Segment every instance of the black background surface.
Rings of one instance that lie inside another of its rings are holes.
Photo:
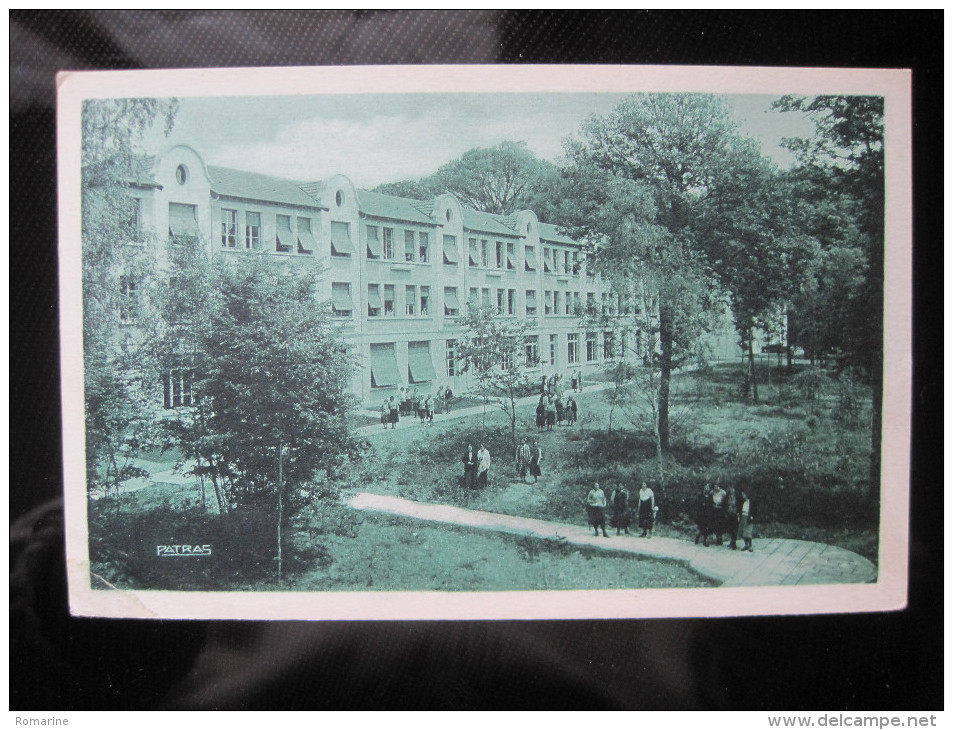
[[[11,532],[11,709],[296,708],[423,708],[828,709],[938,709],[943,707],[941,374],[942,260],[942,12],[813,12],[289,11],[13,11],[10,15],[11,89],[10,151],[11,521],[45,504]],[[576,63],[772,65],[912,68],[914,72],[915,350],[910,608],[888,614],[699,620],[517,622],[291,623],[71,619],[66,606],[61,517],[54,502],[61,491],[56,239],[54,74],[57,70],[360,63]]]

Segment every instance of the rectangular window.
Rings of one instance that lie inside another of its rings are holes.
[[[509,270],[516,270],[515,243],[507,243],[506,248],[506,268]]]
[[[570,333],[567,337],[568,338],[567,349],[567,363],[571,365],[578,363],[578,334],[574,333]]]
[[[468,303],[470,307],[478,307],[480,303],[479,289],[474,287],[469,289]]]
[[[535,249],[533,246],[525,246],[525,254],[524,267],[525,271],[536,271],[538,265],[536,260]]]
[[[525,306],[526,316],[536,316],[537,312],[536,290],[526,290],[525,295]]]
[[[430,316],[430,308],[429,304],[430,294],[430,286],[420,286],[420,316]]]
[[[573,314],[579,315],[583,313],[581,302],[581,296],[579,292],[573,292]]]
[[[557,361],[557,353],[558,335],[552,334],[549,338],[549,360],[551,365],[555,368]]]
[[[286,215],[276,215],[276,251],[282,253],[290,253],[294,250],[295,238],[292,233],[291,226],[291,217]]]
[[[332,312],[335,317],[351,317],[353,312],[353,302],[351,296],[351,288],[349,283],[339,282],[332,282]]]
[[[366,254],[368,259],[380,259],[383,252],[380,236],[380,230],[378,226],[366,225],[367,241],[367,252]]]
[[[592,292],[587,292],[587,310],[590,314],[594,314],[596,310],[595,298],[595,294]]]
[[[477,241],[475,238],[469,238],[468,243],[468,263],[470,267],[474,267],[478,266],[478,260],[479,256],[478,252]]]
[[[384,316],[395,316],[395,285],[384,285],[383,290],[383,312]]]
[[[343,222],[331,221],[331,255],[334,257],[350,257],[355,250],[350,234],[350,230],[349,223]]]
[[[554,315],[558,315],[561,313],[560,304],[560,295],[558,291],[553,291],[553,305],[552,312]]]
[[[368,317],[379,317],[383,308],[379,284],[368,284]]]
[[[407,316],[416,316],[416,286],[410,285],[405,285],[405,312]]]
[[[603,358],[607,360],[613,359],[615,357],[614,352],[614,336],[612,332],[604,332],[603,349]]]
[[[142,242],[143,223],[142,218],[142,199],[137,197],[133,197],[129,199],[128,215],[129,217],[127,222],[130,240],[131,243],[138,244]]]
[[[192,368],[174,368],[163,371],[162,375],[164,398],[164,408],[169,409],[192,406],[193,402],[192,387],[194,376]]]
[[[393,260],[394,258],[393,229],[391,228],[383,228],[383,259],[388,260]]]
[[[481,304],[483,307],[487,307],[491,306],[490,295],[490,290],[487,288],[483,288],[481,291]]]
[[[510,316],[514,316],[516,313],[516,290],[510,289],[507,292],[507,314]]]
[[[311,225],[311,219],[298,216],[297,223],[297,250],[298,254],[313,255],[316,245],[312,234]]]
[[[485,268],[489,268],[488,245],[488,241],[485,240],[481,240],[480,243],[481,261],[481,265]]]
[[[444,287],[444,315],[448,317],[453,317],[458,316],[460,307],[456,287]]]
[[[221,241],[222,247],[229,248],[236,248],[237,244],[237,228],[238,210],[224,209],[221,210]]]
[[[433,364],[429,341],[408,342],[408,383],[422,383],[431,382],[437,379],[436,371]]]
[[[419,241],[418,250],[418,262],[425,263],[429,262],[429,234],[425,232],[420,232],[418,240]]]
[[[394,343],[372,343],[370,347],[371,371],[371,388],[391,387],[399,385],[402,381],[400,370],[397,363]]]
[[[552,268],[550,262],[550,249],[544,248],[543,253],[544,273],[552,273]]]
[[[579,253],[575,251],[572,254],[572,274],[575,275],[579,274],[581,270],[581,266],[579,258]]]
[[[504,268],[504,246],[503,242],[497,241],[495,243],[495,266],[498,270]]]
[[[570,253],[568,250],[563,252],[563,273],[567,274],[571,273],[570,257]]]
[[[564,301],[564,315],[572,315],[572,310],[573,304],[572,293],[567,291]]]
[[[524,342],[524,366],[527,368],[535,368],[539,363],[539,336],[526,336]]]
[[[496,294],[496,311],[498,315],[502,315],[504,312],[505,290],[501,289],[497,289]]]
[[[193,244],[199,240],[199,230],[197,222],[197,211],[196,206],[177,203],[169,203],[169,230],[170,242],[177,244]]]
[[[443,261],[444,265],[450,265],[457,266],[459,259],[456,236],[450,235],[443,235]]]
[[[456,367],[456,340],[446,340],[446,355],[445,357],[447,377],[453,377],[457,374]]]
[[[259,249],[261,245],[261,214],[257,212],[246,212],[245,217],[245,245],[246,249]]]
[[[121,323],[128,324],[137,321],[139,314],[138,284],[135,278],[125,275],[120,277],[120,291],[119,314]]]
[[[597,345],[598,347],[597,335],[594,333],[587,333],[586,338],[586,358],[587,362],[592,362],[598,359],[598,352]]]
[[[552,299],[552,292],[548,290],[544,292],[544,313],[548,316],[553,314]]]
[[[405,247],[404,258],[406,262],[411,262],[415,261],[416,253],[416,241],[415,232],[410,230],[405,230],[404,234],[405,240]]]

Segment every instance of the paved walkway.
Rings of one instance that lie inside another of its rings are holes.
[[[423,427],[424,423],[417,418],[412,416],[402,417],[396,429],[385,428],[379,423],[357,428],[357,432],[365,436],[373,436],[394,430]],[[483,410],[483,403],[471,406],[457,407],[448,414],[434,414],[434,424],[462,418],[482,416]],[[572,397],[577,400],[582,396],[600,392],[608,387],[612,387],[612,383],[587,381],[582,392],[573,392],[570,388],[564,391],[564,398]],[[539,401],[539,393],[517,399],[517,408],[536,406]],[[500,411],[501,398],[494,398],[487,402],[487,415],[492,414]],[[370,417],[380,418],[380,411],[362,410],[361,414]]]
[[[861,556],[838,547],[806,541],[781,539],[755,539],[755,552],[732,551],[723,546],[704,547],[685,540],[660,537],[649,539],[631,536],[594,537],[586,527],[442,505],[416,502],[402,498],[361,492],[354,495],[348,503],[355,509],[389,514],[492,531],[550,539],[565,540],[572,544],[657,559],[677,561],[725,586],[763,586],[874,582],[877,577],[877,566]]]

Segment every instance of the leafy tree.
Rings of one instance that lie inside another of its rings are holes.
[[[542,193],[544,188],[551,187],[558,178],[558,169],[550,163],[537,157],[528,148],[525,142],[504,141],[495,147],[470,149],[459,158],[443,165],[433,175],[417,180],[407,180],[377,186],[377,192],[424,200],[445,193],[450,193],[457,197],[463,205],[479,211],[500,214],[508,214],[521,209],[528,208],[550,198]]]
[[[713,271],[728,294],[735,325],[743,348],[748,355],[745,383],[751,385],[753,401],[758,402],[757,380],[755,376],[753,343],[756,328],[766,332],[771,330],[778,314],[797,296],[806,281],[818,254],[818,242],[799,227],[801,220],[790,212],[798,191],[795,182],[749,148],[741,148],[736,154],[732,164],[726,165],[699,210],[699,239],[708,256]]]
[[[501,407],[510,419],[512,447],[515,452],[517,446],[516,425],[516,404],[518,399],[525,394],[530,384],[524,368],[535,363],[524,363],[524,350],[527,328],[526,321],[502,317],[493,306],[468,305],[466,313],[461,319],[461,336],[458,341],[458,353],[462,364],[461,372],[472,372],[478,380],[484,403],[484,414],[483,427],[485,431],[486,404],[491,396],[502,394]]]
[[[817,290],[830,299],[831,306],[809,311],[813,327],[819,331],[827,326],[838,334],[845,365],[857,366],[867,375],[872,389],[870,495],[876,495],[875,485],[879,484],[883,367],[884,176],[883,116],[884,102],[883,97],[823,95],[814,97],[785,96],[774,105],[780,111],[805,115],[814,122],[815,132],[811,137],[785,140],[786,145],[798,156],[799,172],[823,191],[819,196],[829,207],[840,208],[855,206],[854,224],[831,226],[827,236],[820,237],[826,253],[817,281]],[[836,291],[846,280],[847,290]]]
[[[642,356],[658,374],[655,394],[659,451],[667,450],[670,438],[669,403],[672,371],[698,354],[704,333],[711,328],[719,307],[710,269],[699,244],[701,210],[714,191],[717,181],[753,143],[739,136],[726,104],[715,96],[695,94],[645,94],[627,98],[607,117],[592,117],[583,127],[579,138],[567,140],[567,152],[572,164],[566,172],[571,194],[561,211],[571,233],[588,239],[594,246],[594,266],[618,291],[644,303],[640,316],[652,319],[643,335],[652,343]]]
[[[154,437],[145,404],[150,396],[141,376],[143,338],[138,334],[153,325],[154,313],[145,304],[154,285],[154,238],[140,229],[134,207],[134,190],[145,170],[140,148],[143,134],[161,119],[167,133],[172,129],[177,109],[177,101],[150,99],[106,99],[85,101],[82,112],[81,233],[87,488],[117,491],[121,481],[144,473],[130,464],[130,456]]]
[[[313,268],[293,269],[260,254],[249,254],[214,263],[210,278],[212,292],[201,318],[194,322],[194,407],[174,424],[181,441],[201,461],[197,471],[213,483],[223,514],[236,510],[275,511],[278,580],[282,575],[282,531],[287,517],[311,501],[361,448],[352,436],[344,419],[353,402],[347,388],[353,364],[328,312],[316,305],[316,272]]]

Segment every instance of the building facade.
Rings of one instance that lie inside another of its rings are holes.
[[[524,354],[527,374],[530,379],[552,374],[594,376],[603,361],[617,357],[624,343],[615,342],[611,332],[584,330],[579,317],[586,306],[594,305],[610,316],[622,313],[624,305],[587,266],[582,246],[527,210],[505,217],[465,208],[450,194],[426,202],[359,190],[342,174],[308,184],[206,164],[196,150],[178,145],[145,162],[146,170],[132,187],[136,217],[144,235],[154,234],[157,240],[184,238],[206,243],[215,255],[229,256],[255,250],[305,266],[323,267],[319,297],[328,303],[359,363],[351,387],[365,405],[373,407],[405,387],[431,394],[449,388],[459,395],[474,385],[460,367],[457,348],[460,316],[469,302],[493,306],[501,316],[526,320],[528,328]],[[187,375],[170,371],[164,387],[166,408],[189,404]],[[163,245],[157,247],[161,267]]]

